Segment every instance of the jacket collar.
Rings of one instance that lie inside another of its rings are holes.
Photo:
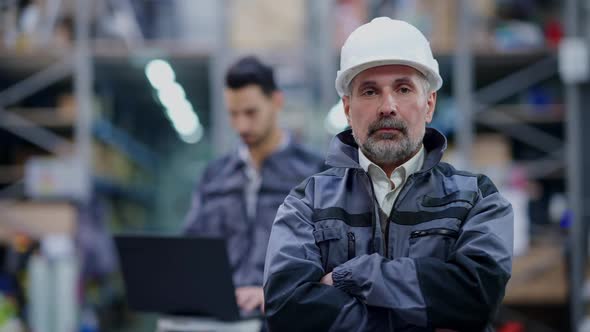
[[[350,128],[338,134],[332,139],[326,159],[326,163],[331,167],[348,168],[357,168],[362,169],[358,161],[358,146],[355,141]],[[439,163],[447,146],[447,141],[445,136],[434,128],[426,128],[425,135],[423,141],[426,154],[423,167],[420,172],[429,170]]]

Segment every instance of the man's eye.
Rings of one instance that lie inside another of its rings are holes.
[[[410,88],[406,87],[402,87],[398,90],[403,94],[406,94],[410,92],[411,92]]]
[[[361,95],[366,96],[372,96],[376,94],[376,91],[373,89],[366,89],[362,91]]]

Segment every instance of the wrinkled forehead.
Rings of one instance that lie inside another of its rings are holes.
[[[362,71],[355,76],[350,83],[351,87],[355,81],[361,81],[373,79],[378,78],[389,78],[393,80],[400,78],[417,79],[426,79],[426,76],[421,72],[415,68],[410,66],[402,65],[386,65],[382,66],[372,67]]]
[[[391,81],[400,80],[409,80],[418,84],[418,80],[427,78],[421,72],[411,66],[403,65],[384,65],[366,69],[355,76],[350,83],[350,87],[353,87],[355,83],[379,79],[386,79]]]

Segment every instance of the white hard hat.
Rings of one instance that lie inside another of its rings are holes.
[[[343,46],[341,52],[340,69],[337,73],[335,84],[338,94],[342,97],[346,92],[348,86],[354,77],[366,69],[384,65],[398,64],[410,66],[421,72],[429,82],[432,91],[437,91],[442,85],[442,79],[439,73],[438,62],[434,59],[429,43],[423,34],[414,26],[406,22],[385,17],[380,17],[374,19],[370,22],[359,27],[350,34]]]

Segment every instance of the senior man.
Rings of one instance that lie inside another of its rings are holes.
[[[340,69],[336,78],[336,88],[343,101],[345,114],[352,129],[338,134],[332,141],[327,158],[330,169],[309,178],[292,191],[279,209],[273,225],[267,254],[264,278],[266,312],[270,330],[278,331],[488,331],[503,297],[511,272],[513,227],[513,210],[487,176],[457,170],[441,159],[447,143],[443,134],[425,125],[431,122],[442,79],[428,42],[420,31],[408,23],[381,17],[361,26],[350,35],[342,48]]]

